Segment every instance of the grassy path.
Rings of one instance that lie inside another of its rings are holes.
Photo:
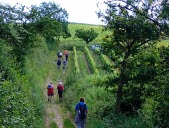
[[[47,79],[43,89],[44,91],[45,102],[45,106],[46,110],[45,111],[45,127],[48,128],[63,128],[63,120],[61,115],[60,112],[61,107],[59,103],[57,92],[57,84],[58,84],[56,80],[57,79],[61,78],[60,77],[59,73],[58,75],[55,75],[55,73],[50,73],[53,75],[49,75],[49,77]],[[47,97],[47,89],[46,89],[48,84],[49,84],[50,81],[53,81],[54,86],[54,90],[55,94],[51,102],[48,102]],[[60,70],[59,72],[61,72]]]
[[[44,106],[45,104],[45,114],[44,118],[45,122],[45,128],[74,128],[74,125],[72,125],[73,123],[70,118],[71,118],[69,114],[68,113],[70,112],[65,111],[64,106],[62,102],[59,102],[57,91],[57,85],[60,80],[62,81],[63,85],[65,85],[67,74],[68,76],[68,72],[71,68],[72,62],[71,64],[69,60],[67,64],[66,70],[61,69],[63,68],[62,65],[60,69],[58,69],[56,64],[57,58],[57,56],[55,56],[54,60],[53,64],[54,63],[53,71],[50,71],[50,73],[44,85],[43,90],[44,97],[45,101]],[[47,91],[47,85],[48,85],[50,81],[52,81],[54,85],[54,93],[55,93],[53,98],[51,102],[48,102]],[[64,99],[64,93],[63,95],[63,101]],[[63,58],[62,59],[63,61]],[[65,88],[66,90],[66,87]]]
[[[99,74],[107,74],[107,72],[104,68],[103,70],[103,64],[100,58],[100,55],[91,50],[90,51],[90,52],[97,66],[97,68],[99,72]]]
[[[76,51],[78,52],[78,60],[80,71],[81,77],[86,77],[84,76],[88,75],[92,73],[88,63],[87,64],[87,59],[85,53],[80,51]]]

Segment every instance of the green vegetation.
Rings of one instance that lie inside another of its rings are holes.
[[[91,28],[95,30],[96,32],[101,33],[103,28],[102,28],[101,24],[100,26],[98,25],[82,24],[76,23],[70,23],[69,22],[68,27],[71,33],[73,38],[74,38],[76,30],[78,29],[89,30]]]
[[[100,72],[98,72],[96,64],[88,48],[87,47],[83,48],[86,50],[84,50],[88,60],[92,73],[94,73],[98,74]]]
[[[61,14],[63,10],[58,6],[53,3],[44,3],[38,7],[32,5],[28,13],[28,11],[25,6],[19,5],[12,7],[9,5],[2,5],[1,3],[0,10],[0,20],[1,18],[0,27],[1,31],[0,38],[0,97],[0,127],[13,127],[17,128],[21,127],[24,128],[29,127],[40,128],[44,127],[44,118],[45,108],[42,90],[47,77],[54,68],[55,57],[56,53],[49,48],[56,49],[58,41],[58,37],[63,33],[62,23],[57,16],[55,20],[50,17],[49,14],[52,10],[48,11],[49,8],[45,8],[47,5],[54,7],[53,11],[57,11],[59,10]],[[48,28],[47,32],[39,29],[44,29],[39,26],[39,23],[43,23],[43,26]],[[40,16],[41,8],[44,4],[45,6],[43,11],[46,15]],[[68,17],[64,16],[65,12],[62,18],[66,21]],[[55,35],[56,30],[59,35]],[[51,26],[51,21],[54,26]],[[47,35],[48,32],[50,35]]]
[[[53,123],[50,123],[50,128],[58,128],[57,124],[55,122],[51,122]]]
[[[62,79],[64,81],[65,89],[62,103],[58,103],[55,98],[55,103],[61,106],[59,112],[62,115],[64,128],[74,128],[74,108],[80,97],[84,97],[89,110],[88,114],[87,125],[88,128],[152,128],[156,127],[165,128],[169,127],[168,121],[169,113],[169,88],[168,84],[169,78],[169,42],[167,38],[169,30],[167,18],[168,10],[166,9],[167,1],[155,3],[161,5],[161,10],[152,10],[159,14],[159,18],[148,14],[149,9],[154,6],[154,1],[144,4],[148,6],[137,7],[141,2],[144,3],[146,1],[125,1],[121,0],[124,4],[107,3],[108,9],[107,14],[99,13],[109,23],[104,27],[108,30],[102,32],[102,26],[72,23],[67,24],[67,12],[54,3],[42,3],[39,7],[33,6],[29,10],[25,11],[23,6],[19,6],[12,7],[8,5],[1,5],[0,26],[1,31],[0,38],[0,127],[5,127],[26,128],[30,127],[35,128],[45,128],[45,115],[46,100],[43,93],[46,88],[44,85],[48,77],[55,81]],[[98,37],[90,43],[100,43],[103,47],[103,51],[91,51],[90,45],[74,37],[75,31],[81,29],[88,30],[91,28],[98,32]],[[69,51],[69,55],[68,64],[64,73],[62,69],[56,72],[56,62],[57,58],[56,54],[58,50],[62,51],[66,49]],[[49,122],[50,128],[58,128],[56,122]],[[134,9],[134,17],[127,12]],[[61,20],[57,14],[63,14]],[[53,112],[49,117],[55,117]],[[1,12],[6,12],[3,16]]]
[[[75,31],[75,37],[79,38],[86,42],[88,44],[95,39],[98,35],[98,33],[93,30],[95,29],[91,28],[90,30],[78,29]]]
[[[69,38],[64,39],[64,40],[69,41],[78,41],[82,42],[80,39],[75,36],[76,30],[78,29],[82,29],[86,31],[90,29],[92,29],[98,33],[98,36],[90,43],[100,43],[102,39],[103,37],[104,39],[104,37],[108,32],[109,34],[109,31],[103,32],[103,26],[99,25],[82,24],[76,23],[69,23],[68,26],[69,29],[71,34],[71,37]]]
[[[76,52],[76,47],[73,47],[74,53],[74,59],[75,71],[76,73],[80,73],[78,61],[77,50]]]
[[[120,72],[119,78],[117,95],[116,102],[116,113],[119,114],[121,113],[121,107],[123,100],[123,91],[124,91],[123,87],[129,84],[130,79],[131,79],[128,73],[127,73],[129,66],[130,56],[131,58],[133,57],[139,53],[141,53],[145,49],[150,47],[154,44],[157,44],[158,40],[160,40],[162,35],[164,34],[168,35],[168,24],[166,19],[160,12],[161,10],[156,8],[152,11],[153,6],[154,8],[155,1],[153,2],[144,3],[146,1],[125,1],[121,0],[122,3],[118,4],[117,2],[110,2],[112,3],[107,2],[106,4],[108,8],[106,12],[99,15],[103,18],[108,22],[107,28],[111,30],[112,30],[112,35],[109,35],[107,40],[105,40],[105,44],[104,47],[109,50],[107,54],[111,54],[110,53],[109,51],[113,50],[117,56],[123,56],[121,63],[118,64],[118,69],[121,69]],[[151,10],[153,14],[154,13],[158,13],[160,14],[158,14],[159,18],[157,18],[153,15],[149,14],[146,13]],[[142,4],[142,3],[147,4],[147,6],[140,6],[140,8],[137,8],[137,5]],[[164,8],[162,8],[165,13],[169,12],[165,10],[165,6]],[[162,6],[163,3],[158,3]],[[130,10],[132,13],[134,14],[130,14]],[[162,19],[163,23],[160,23]],[[133,103],[131,104],[134,104],[134,100]]]
[[[74,126],[70,120],[71,119],[65,119],[64,122],[64,128],[74,128]]]

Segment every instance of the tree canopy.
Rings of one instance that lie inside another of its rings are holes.
[[[168,36],[169,35],[168,31],[169,31],[168,17],[166,14],[168,13],[168,9],[166,9],[166,4],[168,7],[168,3],[165,0],[161,1],[154,0],[148,1],[150,0],[114,0],[112,1],[106,1],[105,3],[107,6],[107,10],[104,12],[100,12],[99,11],[98,16],[102,18],[106,24],[106,28],[112,30],[112,35],[105,38],[104,39],[104,44],[103,42],[104,47],[107,51],[114,51],[115,55],[121,58],[122,58],[122,60],[119,64],[120,73],[119,80],[119,84],[117,93],[116,106],[116,111],[118,115],[121,111],[121,104],[123,97],[123,89],[124,85],[128,85],[129,83],[129,77],[127,71],[129,59],[129,57],[134,55],[138,53],[143,49],[147,48],[154,44],[163,37],[163,38]],[[108,52],[108,55],[112,53]]]
[[[91,28],[90,30],[78,29],[75,31],[75,37],[77,37],[83,40],[88,44],[89,44],[89,42],[93,41],[98,35],[98,33],[93,30],[95,29]]]
[[[40,34],[46,38],[49,43],[50,39],[53,42],[61,36],[65,37],[69,37],[70,35],[68,28],[68,20],[67,22],[68,15],[67,11],[55,3],[50,2],[48,3],[44,2],[37,6],[33,5],[29,8],[25,6],[20,4],[16,4],[15,6],[0,4],[0,30],[1,28],[0,35],[0,39],[4,40],[8,45],[12,47],[12,54],[19,64],[20,63],[22,67],[24,63],[24,56],[28,54],[32,48],[36,45],[34,42],[36,35]]]

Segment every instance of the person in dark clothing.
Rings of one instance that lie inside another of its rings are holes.
[[[63,69],[67,68],[66,67],[67,62],[65,58],[63,61]]]
[[[61,58],[59,58],[57,62],[58,68],[59,70],[61,65],[62,61],[61,63]]]
[[[60,58],[61,59],[63,54],[62,53],[61,51],[58,51],[58,58]]]
[[[80,98],[80,102],[76,104],[75,109],[76,116],[75,117],[75,123],[77,124],[77,128],[85,128],[87,116],[88,110],[87,106],[84,102],[84,98]],[[85,115],[83,118],[79,115],[81,115],[82,107]]]
[[[62,95],[64,90],[64,86],[63,86],[62,82],[59,82],[59,84],[57,86],[58,91],[59,101],[62,101]]]
[[[65,49],[64,54],[66,61],[68,61],[68,57],[69,55],[67,49],[66,51]]]
[[[51,102],[52,96],[54,96],[54,86],[51,81],[47,87],[47,92],[48,98],[48,102]]]

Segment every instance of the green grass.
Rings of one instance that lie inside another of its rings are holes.
[[[99,54],[94,52],[95,51],[90,50],[91,55],[92,55],[95,62],[97,66],[97,68],[99,72],[99,74],[106,74],[107,73],[106,70],[103,69],[103,64],[100,58],[100,55]]]
[[[101,33],[102,27],[101,25],[91,25],[87,24],[73,23],[69,23],[68,26],[70,31],[73,37],[75,34],[76,29],[82,29],[87,30],[91,28],[92,28],[99,33]]]
[[[85,57],[84,52],[79,51],[77,52],[78,54],[78,60],[80,71],[81,77],[83,77],[89,74],[91,73],[87,70],[91,70],[89,69],[88,69],[85,59]]]
[[[58,128],[57,124],[55,122],[51,122],[50,124],[50,128]]]
[[[160,41],[157,45],[158,47],[165,46],[165,47],[169,46],[169,40],[162,40],[164,41]]]
[[[68,27],[72,36],[71,38],[63,39],[62,40],[70,41],[74,40],[72,41],[81,41],[82,42],[80,39],[76,38],[75,37],[75,32],[77,29],[81,29],[88,30],[91,28],[92,28],[98,33],[98,37],[90,43],[96,43],[101,42],[101,41],[105,36],[106,35],[111,33],[108,31],[103,31],[103,26],[101,25],[92,25],[88,24],[74,23],[70,23],[69,22]]]
[[[63,123],[64,127],[65,128],[75,128],[74,124],[72,123],[70,119],[64,119],[64,123],[63,121],[64,125]]]

